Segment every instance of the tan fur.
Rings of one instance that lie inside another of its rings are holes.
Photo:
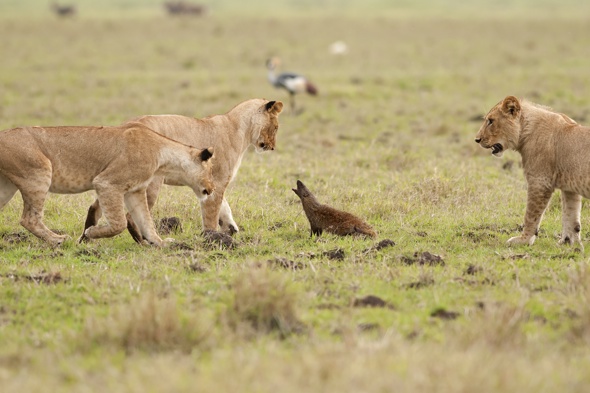
[[[352,235],[355,236],[365,236],[373,238],[377,236],[372,227],[361,219],[350,213],[338,210],[324,204],[320,204],[316,198],[299,179],[297,182],[297,189],[291,189],[300,197],[303,208],[310,224],[311,236],[315,235],[320,236],[325,229],[327,232],[342,236]]]
[[[125,206],[133,218],[142,235],[149,243],[160,246],[162,241],[156,232],[148,209],[145,189],[155,176],[166,176],[191,187],[201,199],[213,192],[211,149],[197,149],[179,143],[158,134],[141,124],[133,123],[116,127],[31,127],[10,129],[0,133],[0,210],[6,205],[19,189],[24,203],[21,224],[35,235],[53,245],[59,245],[66,239],[50,230],[42,223],[44,202],[49,192],[66,194],[79,193],[94,189],[103,208],[108,224],[86,228],[83,236],[90,238],[112,237],[126,228]]]
[[[213,176],[216,191],[208,198],[201,201],[203,230],[217,230],[220,223],[222,231],[232,234],[239,230],[232,216],[232,212],[225,198],[225,190],[237,173],[244,154],[250,145],[254,146],[257,152],[274,150],[279,123],[278,116],[283,107],[283,103],[261,99],[250,99],[239,104],[225,114],[211,116],[200,119],[177,115],[149,115],[132,119],[149,127],[160,134],[186,144],[196,146],[213,146],[216,155]],[[155,203],[162,184],[179,185],[174,179],[162,176],[155,176],[147,190],[148,205],[150,210]],[[94,225],[100,215],[96,214],[99,205],[96,201],[90,208],[86,226]],[[132,235],[136,240],[140,240],[131,223],[129,228]]]
[[[508,239],[508,244],[533,244],[544,212],[555,189],[562,190],[562,232],[560,243],[579,244],[582,248],[580,216],[582,196],[590,199],[590,127],[581,126],[566,115],[554,112],[549,108],[526,101],[522,101],[512,96],[508,96],[489,111],[475,139],[483,148],[492,148],[494,155],[501,156],[505,149],[513,149],[521,154],[525,177],[528,185],[527,194],[527,205],[522,235]]]

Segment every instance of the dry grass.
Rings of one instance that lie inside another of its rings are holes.
[[[238,276],[231,285],[232,298],[228,303],[228,309],[225,317],[230,327],[240,335],[247,337],[277,331],[282,338],[294,333],[303,332],[304,326],[298,316],[298,305],[300,301],[301,294],[294,288],[289,276],[269,270],[265,265],[253,265]]]
[[[210,338],[213,322],[206,310],[191,310],[183,313],[179,309],[177,302],[174,298],[158,298],[152,291],[144,294],[130,304],[115,306],[108,316],[104,317],[94,316],[87,318],[84,329],[78,339],[81,346],[87,350],[97,346],[101,347],[106,346],[111,347],[115,350],[121,349],[127,352],[142,351],[155,352],[175,350],[189,353],[197,347],[206,348],[205,342]]]

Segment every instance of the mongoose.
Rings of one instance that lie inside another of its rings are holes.
[[[301,181],[297,180],[297,189],[291,189],[300,197],[304,211],[310,223],[311,229],[311,236],[315,235],[320,236],[324,230],[330,233],[342,236],[350,235],[359,236],[365,236],[373,238],[377,236],[372,227],[361,219],[347,212],[338,210],[326,205],[320,204],[316,198]]]

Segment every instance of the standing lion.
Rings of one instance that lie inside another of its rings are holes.
[[[590,127],[581,126],[566,115],[554,112],[549,108],[519,99],[513,96],[508,96],[491,109],[484,118],[484,122],[477,134],[475,140],[481,147],[492,150],[493,155],[500,157],[507,148],[520,152],[525,176],[528,185],[527,192],[527,204],[522,235],[508,239],[508,244],[533,244],[537,235],[541,219],[555,189],[562,190],[562,232],[559,244],[573,244],[578,243],[583,250],[580,234],[581,230],[580,215],[583,197],[590,198]]]

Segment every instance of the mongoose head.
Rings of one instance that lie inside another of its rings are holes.
[[[307,188],[299,179],[297,182],[297,189],[292,189],[295,193],[297,195],[302,199],[306,198],[313,197],[313,195]]]

